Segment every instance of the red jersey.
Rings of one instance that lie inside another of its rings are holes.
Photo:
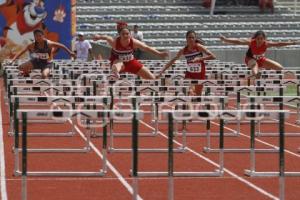
[[[126,47],[122,46],[120,41],[120,37],[119,37],[117,38],[116,39],[116,46],[113,50],[112,48],[112,52],[110,60],[112,61],[117,59],[122,61],[124,62],[128,62],[134,59],[133,53],[134,51],[133,44],[133,40],[134,39],[130,38],[130,42],[128,46]]]
[[[189,50],[188,47],[185,47],[183,51],[183,55],[184,55],[187,62],[187,70],[188,72],[197,73],[201,73],[201,72],[205,73],[204,70],[205,70],[205,66],[203,61],[196,62],[192,62],[194,58],[199,57],[203,57],[203,53],[201,51],[198,47],[199,46],[194,46],[192,50]]]
[[[267,42],[265,41],[262,45],[258,47],[256,43],[256,40],[254,39],[252,39],[250,43],[249,48],[246,54],[247,57],[252,58],[256,60],[258,60],[265,57],[265,55],[264,55],[267,49]]]

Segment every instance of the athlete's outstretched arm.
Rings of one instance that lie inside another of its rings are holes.
[[[230,38],[224,37],[226,36],[221,35],[220,38],[221,41],[225,43],[233,44],[238,45],[248,45],[250,44],[250,40],[246,39]]]
[[[176,60],[177,60],[181,57],[183,53],[183,49],[181,49],[176,55],[176,56],[169,61],[163,68],[157,77],[158,78],[171,66],[173,65],[171,64],[174,64]]]
[[[139,41],[135,39],[133,39],[134,43],[133,43],[135,48],[139,48],[145,51],[153,53],[153,54],[158,56],[162,58],[164,58],[168,56],[168,53],[166,52],[161,52],[152,47],[149,46],[144,43]]]
[[[295,45],[300,44],[300,41],[296,41],[282,42],[276,42],[268,41],[267,44],[268,47],[279,47],[291,45]]]
[[[114,39],[112,37],[105,35],[101,35],[97,34],[95,35],[94,35],[93,39],[94,41],[101,40],[105,40],[109,45],[113,47],[114,43]]]
[[[197,57],[192,61],[194,62],[207,60],[211,60],[216,59],[216,56],[204,46],[200,44],[197,44],[197,45],[201,50],[203,52],[208,56],[202,57]]]
[[[76,54],[68,48],[63,44],[57,42],[49,41],[48,39],[49,44],[53,46],[55,48],[60,48],[64,49],[67,53],[69,53],[70,56],[75,57],[76,57]]]

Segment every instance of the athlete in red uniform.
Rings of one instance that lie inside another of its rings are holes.
[[[183,55],[185,57],[187,64],[187,70],[185,74],[185,78],[188,79],[196,79],[201,80],[205,79],[205,65],[204,60],[209,60],[214,59],[217,57],[215,55],[208,50],[203,45],[204,42],[198,39],[196,34],[195,31],[191,30],[186,33],[186,41],[187,43],[185,47],[180,50],[179,51],[173,59],[168,62],[159,74],[158,77],[159,77],[177,60]],[[198,85],[190,91],[192,94],[201,95],[202,89],[202,85]],[[203,57],[205,53],[207,56]]]
[[[259,68],[271,69],[276,70],[282,70],[283,66],[277,62],[274,61],[265,57],[265,53],[268,47],[279,47],[283,46],[300,44],[300,42],[298,41],[282,42],[276,42],[268,41],[267,42],[265,33],[262,31],[257,31],[251,39],[245,39],[227,38],[223,36],[220,37],[221,41],[232,44],[241,45],[246,45],[250,46],[246,54],[245,61],[248,67],[252,69],[253,75],[255,75],[258,79],[260,76]]]
[[[155,79],[155,77],[150,71],[150,70],[143,66],[139,61],[134,58],[133,53],[134,49],[139,48],[145,51],[150,52],[162,58],[168,57],[168,52],[161,52],[131,37],[129,29],[125,27],[120,30],[120,36],[114,39],[112,37],[103,35],[95,35],[93,40],[106,40],[112,48],[112,52],[110,60],[111,61],[112,71],[119,79],[119,72],[129,72],[137,75],[145,79]]]

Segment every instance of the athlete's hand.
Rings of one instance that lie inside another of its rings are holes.
[[[154,77],[157,79],[158,79],[162,77],[162,72],[159,73],[159,74]]]
[[[222,35],[220,35],[220,39],[221,41],[225,41],[226,39],[226,37]]]
[[[12,64],[16,61],[13,59],[12,60],[8,60],[7,63],[9,65],[14,65]]]
[[[194,63],[203,61],[202,60],[202,58],[198,57],[195,58],[191,61]]]
[[[70,52],[70,56],[74,58],[75,60],[76,58],[76,54],[74,52]]]

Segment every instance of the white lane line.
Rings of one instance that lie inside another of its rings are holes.
[[[224,171],[233,177],[249,186],[250,187],[268,197],[275,200],[279,200],[280,199],[265,190],[259,187],[243,178],[239,176],[233,172],[228,169],[224,168]],[[198,157],[217,167],[219,167],[219,164],[200,154],[188,147],[186,147],[187,150],[194,154]],[[154,128],[145,122],[140,120],[140,122],[147,126],[148,127],[153,130],[155,130]],[[160,134],[161,135],[167,139],[168,137],[164,134],[162,132],[158,131]],[[177,145],[181,145],[180,144],[178,141],[174,140],[174,144],[175,142]]]
[[[3,123],[2,118],[2,112],[0,108],[0,174],[1,174],[0,176],[1,180],[0,184],[1,190],[1,194],[2,200],[7,200],[7,192],[6,183],[5,166],[5,160],[4,143],[4,139],[2,123]],[[0,95],[0,106],[1,108],[1,101],[2,95]],[[2,94],[2,90],[0,90],[0,94]]]
[[[110,169],[117,177],[120,181],[130,193],[132,196],[133,194],[133,188],[131,186],[120,173],[107,159],[107,165]],[[91,147],[100,158],[103,159],[103,155],[100,152],[90,140],[89,144]],[[74,126],[77,131],[82,138],[86,141],[87,139],[80,129],[79,129],[77,125],[74,124]],[[143,200],[140,196],[139,194],[137,197],[138,200]],[[68,119],[68,121],[71,125],[73,123],[72,120]],[[61,110],[63,110],[59,107],[58,105],[58,109]],[[46,93],[45,94],[46,96],[50,96]],[[52,104],[56,105],[58,104],[54,103]]]
[[[131,194],[133,195],[133,188],[131,186],[120,173],[107,159],[107,165],[110,169],[117,177],[120,181],[130,193]],[[103,156],[97,148],[91,141],[90,144],[91,147],[102,160],[103,158]],[[75,127],[75,128],[83,139],[86,140],[88,139],[85,136],[77,126],[76,124]],[[139,196],[138,194],[138,199],[140,200],[144,200]],[[70,122],[71,124],[71,119]]]

